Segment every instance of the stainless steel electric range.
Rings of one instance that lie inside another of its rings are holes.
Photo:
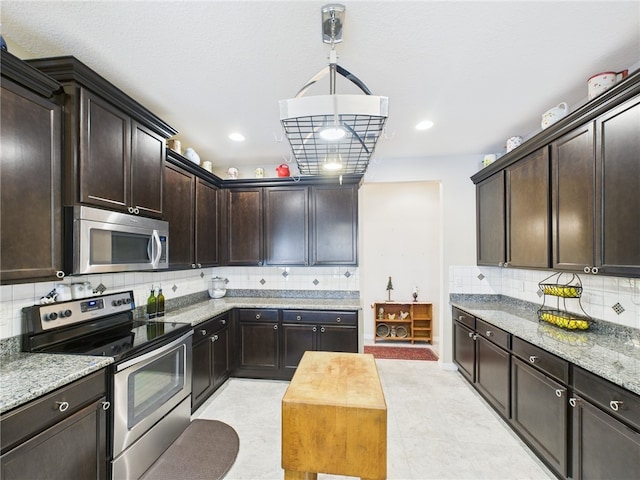
[[[135,479],[141,476],[188,425],[190,419],[191,395],[191,338],[193,331],[190,324],[134,319],[135,302],[132,290],[64,302],[24,308],[25,324],[22,349],[29,352],[37,352],[109,356],[113,357],[108,394],[111,407],[108,412],[108,438],[111,479]]]

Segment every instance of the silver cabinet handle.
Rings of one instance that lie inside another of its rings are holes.
[[[458,318],[458,321],[462,322],[463,318],[466,318],[462,315],[461,314]]]
[[[127,210],[129,214],[133,214],[134,212],[134,211],[133,207],[130,207],[130,205],[127,209]]]
[[[255,315],[255,317],[258,321],[261,317],[261,313],[260,315],[259,313]]]
[[[574,397],[573,397],[569,399],[569,403],[571,407],[575,408],[577,404],[577,399]]]
[[[556,388],[555,393],[558,398],[561,398],[563,394],[566,391],[563,389],[557,389]]]
[[[594,274],[598,274],[599,272],[599,268],[595,266],[591,268],[591,273]]]
[[[473,332],[469,332],[468,334],[469,338],[473,338],[474,337],[474,333]]]
[[[506,267],[510,266],[509,265],[509,262],[504,262],[503,266]]]
[[[325,331],[325,327],[321,327],[321,333],[324,333]]]
[[[201,335],[205,336],[207,334],[207,330],[203,329],[199,331]]]
[[[300,321],[301,320],[301,316],[299,314],[296,318],[297,321]]]
[[[102,409],[106,411],[107,410],[109,409],[111,405],[109,401],[103,401],[102,404]]]
[[[198,268],[202,268],[202,264],[200,263],[198,263],[197,266]]]
[[[278,325],[276,325],[278,324],[274,325],[274,330],[277,330],[278,329]]]
[[[617,412],[618,410],[619,412],[620,405],[623,405],[624,401],[612,400],[609,405],[612,410]]]
[[[537,356],[531,355],[529,358],[530,363],[532,363],[532,364],[536,362],[539,358]]]
[[[62,271],[56,271],[55,275],[56,275],[57,278],[61,278],[60,279],[65,277],[65,273]]]
[[[211,337],[211,341],[212,343],[218,340],[219,336],[218,338],[218,335],[214,335]]]
[[[493,335],[493,332],[491,331],[486,331],[486,336],[489,337]]]
[[[58,408],[57,409],[61,412],[65,412],[69,407],[70,406],[68,402],[64,401],[56,401],[55,404],[56,404]]]
[[[194,269],[196,268],[196,265],[195,264],[191,264],[191,268]]]
[[[585,274],[586,273],[591,273],[591,267],[587,266],[585,266],[583,270]]]
[[[141,212],[140,211],[138,207],[134,207],[133,209],[133,213],[137,215]]]
[[[220,320],[220,324],[223,325],[227,324],[226,323],[226,321],[227,320],[224,319]]]
[[[337,323],[340,323],[341,321],[341,317],[337,317],[336,320]]]
[[[499,262],[498,266],[501,267],[503,267],[504,263],[505,262]]]
[[[472,337],[474,341],[477,340],[478,336],[478,334],[474,333]]]
[[[315,325],[312,330],[313,332],[317,332],[317,328]]]

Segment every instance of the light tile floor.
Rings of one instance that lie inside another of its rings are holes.
[[[388,480],[465,479],[554,479],[554,477],[457,372],[444,371],[434,362],[395,360],[376,360],[387,404],[388,424]],[[282,480],[284,475],[281,466],[281,401],[289,382],[245,379],[229,379],[191,418],[216,419],[231,425],[238,433],[240,440],[240,449],[235,463],[225,478],[229,480]],[[351,478],[319,474],[317,480],[335,480]]]

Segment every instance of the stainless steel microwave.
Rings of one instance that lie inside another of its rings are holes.
[[[73,206],[64,211],[67,237],[66,246],[67,270],[74,274],[85,274],[150,270],[168,269],[169,223],[165,221],[82,206]]]

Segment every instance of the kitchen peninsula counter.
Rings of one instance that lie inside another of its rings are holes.
[[[538,320],[536,308],[526,302],[521,302],[508,297],[484,295],[454,295],[450,299],[451,305],[506,331],[519,338],[526,341],[635,393],[640,395],[640,330],[619,326],[596,320],[594,326],[589,331],[569,331]]]
[[[313,298],[290,298],[268,297],[225,297],[218,299],[210,299],[188,306],[174,310],[168,310],[165,316],[157,319],[166,322],[188,323],[195,326],[213,317],[236,308],[281,309],[337,310],[344,310],[353,311],[361,309],[360,299],[335,299]]]

